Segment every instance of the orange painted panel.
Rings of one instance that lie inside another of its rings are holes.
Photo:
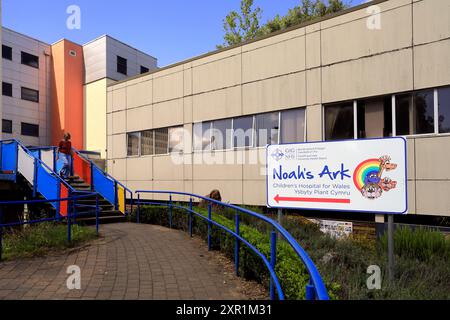
[[[84,110],[83,106],[84,100],[84,91],[83,87],[84,79],[84,66],[83,47],[67,40],[62,40],[52,46],[53,75],[52,84],[52,130],[51,141],[53,145],[58,145],[61,140],[65,132],[70,132],[72,137],[72,145],[79,150],[84,149],[84,138],[83,134]]]
[[[61,201],[60,204],[60,215],[64,217],[67,217],[68,213],[68,201]],[[60,199],[64,199],[69,198],[69,191],[67,187],[62,183],[61,184]]]
[[[73,157],[73,162],[74,174],[78,175],[78,176],[88,184],[91,185],[91,172],[90,163],[85,160],[78,155],[79,154],[74,154]]]

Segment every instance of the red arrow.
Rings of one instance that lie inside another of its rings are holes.
[[[278,195],[274,197],[274,199],[278,204],[281,202],[301,202],[322,203],[337,203],[350,204],[352,200],[348,199],[340,199],[320,198],[309,198],[289,197],[281,197]]]

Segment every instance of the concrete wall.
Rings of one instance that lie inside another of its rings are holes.
[[[51,72],[50,45],[11,30],[3,28],[2,44],[12,47],[13,53],[12,61],[4,59],[2,59],[2,80],[13,85],[13,97],[2,96],[3,110],[2,115],[3,119],[12,121],[13,127],[13,134],[3,134],[4,139],[18,138],[27,145],[48,145],[50,142],[50,132]],[[21,99],[21,86],[39,91],[39,103],[27,101]],[[21,136],[21,122],[37,125],[39,125],[39,137]],[[21,53],[22,51],[39,57],[39,69],[21,64]]]
[[[261,147],[243,150],[191,153],[190,137],[187,138],[183,164],[175,164],[170,155],[139,157],[127,157],[127,132],[182,125],[188,132],[192,132],[192,123],[293,108],[306,108],[307,141],[323,140],[323,104],[402,92],[417,89],[450,85],[450,39],[449,17],[450,7],[447,0],[391,0],[377,3],[380,10],[381,30],[371,30],[366,26],[370,15],[365,6],[341,15],[227,50],[199,57],[147,75],[119,83],[108,88],[107,126],[108,170],[134,190],[141,189],[175,190],[205,194],[216,188],[220,190],[224,200],[239,204],[265,205],[264,155],[256,165],[241,160],[251,159],[265,151]],[[450,161],[449,136],[409,137],[410,213],[450,216],[450,206],[445,196],[450,193],[449,166],[436,166],[435,161]],[[235,164],[196,164],[201,157],[233,157]],[[441,156],[439,160],[434,160],[436,154]],[[432,200],[437,194],[439,201]]]

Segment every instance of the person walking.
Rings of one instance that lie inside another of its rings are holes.
[[[68,179],[70,175],[71,171],[71,162],[73,154],[71,140],[70,142],[71,137],[70,133],[65,133],[62,141],[60,141],[57,152],[58,158],[57,156],[57,160],[61,159],[63,163],[63,166],[59,172],[59,175],[64,179]]]

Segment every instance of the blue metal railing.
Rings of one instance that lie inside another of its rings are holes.
[[[2,260],[3,244],[3,229],[13,227],[24,225],[31,225],[46,222],[67,222],[67,240],[70,244],[72,240],[72,224],[75,223],[78,218],[92,214],[92,212],[87,212],[79,213],[76,208],[81,206],[76,202],[79,200],[85,199],[92,196],[92,194],[84,194],[62,199],[38,200],[10,201],[0,201],[0,261]],[[18,205],[27,205],[49,203],[54,203],[56,202],[64,202],[73,203],[68,207],[72,208],[68,212],[68,216],[63,218],[57,214],[52,218],[48,218],[26,221],[21,221],[9,223],[3,223],[4,217],[4,208],[9,206]],[[86,208],[91,208],[95,211],[96,229],[96,233],[99,234],[99,217],[101,209],[99,205],[99,197],[96,193],[96,201],[95,205],[81,205]]]
[[[140,205],[167,205],[169,208],[169,225],[172,226],[172,209],[177,208],[185,210],[189,214],[188,227],[189,232],[192,237],[192,214],[204,220],[208,223],[208,248],[211,249],[211,230],[213,225],[223,230],[231,235],[236,239],[235,246],[235,270],[238,274],[239,266],[239,253],[240,243],[244,244],[260,257],[266,266],[270,274],[270,291],[271,299],[275,300],[275,288],[280,300],[284,300],[284,294],[275,271],[276,261],[276,254],[277,232],[281,235],[292,248],[304,265],[309,275],[310,279],[309,283],[306,287],[306,300],[329,300],[328,294],[324,283],[315,265],[303,248],[298,243],[283,227],[273,220],[265,216],[235,205],[225,203],[202,196],[189,193],[169,191],[160,191],[136,190],[137,198],[135,204],[137,207],[136,221],[140,223]],[[272,227],[272,231],[270,235],[271,249],[270,260],[255,247],[240,235],[240,214],[245,214],[264,221]],[[236,210],[235,227],[234,231],[213,220],[212,215],[212,206],[213,204]],[[206,217],[193,209],[193,198],[203,200],[208,203],[208,216]],[[168,195],[168,202],[153,202],[145,200],[141,200],[141,194],[163,194]],[[189,207],[187,207],[175,204],[172,199],[173,195],[189,197]]]

